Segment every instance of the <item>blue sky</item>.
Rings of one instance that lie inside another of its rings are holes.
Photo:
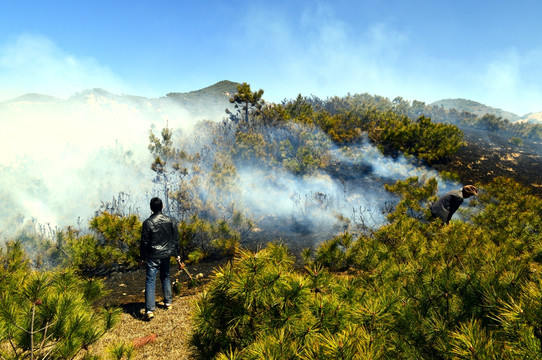
[[[75,1],[71,0],[37,1],[18,0],[4,2],[0,8],[0,102],[32,91],[64,98],[88,88],[100,87],[115,93],[159,97],[171,92],[184,92],[201,89],[222,80],[248,82],[254,90],[263,88],[265,100],[273,102],[294,98],[298,95],[325,97],[362,93],[430,102],[445,98],[466,98],[521,115],[542,111],[542,5],[539,1],[446,1],[397,0],[387,1],[281,1],[138,1]]]

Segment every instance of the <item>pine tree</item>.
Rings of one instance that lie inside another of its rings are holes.
[[[229,101],[233,104],[235,109],[237,110],[237,114],[233,114],[227,110],[225,111],[230,115],[230,119],[239,124],[240,129],[249,129],[252,125],[252,118],[260,114],[263,106],[265,103],[262,98],[264,91],[260,89],[260,90],[253,92],[251,89],[249,84],[245,82],[237,86],[237,93],[232,96]]]
[[[72,359],[98,340],[104,333],[114,325],[120,314],[120,309],[105,309],[95,308],[93,304],[103,292],[102,282],[92,279],[82,279],[69,270],[55,271],[37,271],[30,268],[28,260],[17,242],[9,242],[6,254],[0,253],[0,261],[4,266],[0,267],[0,358],[59,359]]]
[[[198,303],[194,317],[195,329],[191,339],[203,358],[211,357],[245,359],[265,358],[274,359],[397,359],[538,359],[542,357],[542,294],[540,228],[542,200],[511,180],[499,179],[481,188],[479,199],[464,210],[470,221],[455,220],[445,226],[430,220],[426,206],[437,190],[434,179],[420,184],[417,179],[407,179],[387,188],[401,197],[395,209],[390,213],[385,226],[357,238],[345,233],[322,244],[303,271],[295,270],[283,247],[272,245],[256,253],[241,251],[232,263],[219,271]]]

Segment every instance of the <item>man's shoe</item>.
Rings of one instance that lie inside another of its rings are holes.
[[[145,320],[149,321],[153,319],[154,317],[154,316],[153,312],[147,311],[149,312],[146,312],[145,316]]]
[[[165,309],[168,310],[170,310],[172,306],[172,304],[170,304],[166,303],[165,305]]]

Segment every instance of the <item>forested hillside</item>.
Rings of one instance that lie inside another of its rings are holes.
[[[193,307],[191,342],[195,356],[204,359],[337,359],[341,358],[406,359],[536,359],[542,356],[541,200],[539,194],[540,128],[531,124],[514,124],[491,115],[478,116],[419,103],[362,94],[324,99],[300,96],[277,104],[264,102],[264,90],[253,91],[248,83],[237,84],[235,93],[225,89],[233,84],[223,81],[217,93],[229,98],[229,107],[221,121],[201,120],[191,132],[170,127],[150,128],[147,145],[153,177],[144,180],[164,199],[165,211],[177,221],[182,259],[189,264],[220,259],[230,260],[217,270]],[[62,358],[108,356],[89,352],[92,346],[114,325],[120,310],[94,307],[104,294],[100,276],[119,270],[136,272],[142,217],[130,209],[130,196],[122,195],[112,201],[104,201],[85,228],[75,224],[46,234],[27,228],[15,235],[0,251],[0,355],[4,358]],[[479,187],[479,196],[465,202],[448,226],[432,219],[428,208],[444,190],[459,189],[467,180]],[[118,342],[111,351],[118,358],[130,358],[134,350],[127,342]],[[186,94],[167,94],[171,101],[189,101]]]

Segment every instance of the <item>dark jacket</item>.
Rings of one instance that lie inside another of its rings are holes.
[[[178,256],[180,253],[180,246],[177,226],[173,220],[160,211],[152,214],[150,217],[143,222],[140,245],[140,256],[142,260],[151,259],[156,259],[165,258],[173,256]]]
[[[448,223],[451,220],[452,216],[457,210],[464,200],[462,190],[454,190],[449,192],[444,195],[436,202],[431,206],[431,213],[434,218],[440,218],[444,223]]]

